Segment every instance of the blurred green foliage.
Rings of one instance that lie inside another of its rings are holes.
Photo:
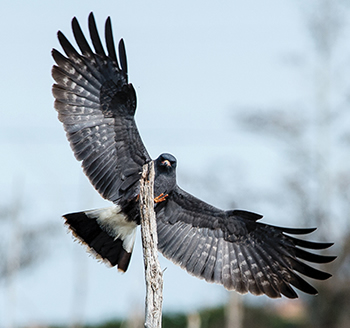
[[[244,318],[242,328],[310,328],[314,327],[310,321],[306,319],[297,319],[293,318],[289,319],[282,317],[267,307],[255,307],[247,305],[244,305]],[[201,324],[200,328],[225,328],[225,306],[220,307],[205,309],[198,312]],[[162,323],[163,328],[183,328],[187,327],[187,314],[183,313],[164,313]],[[97,324],[83,326],[79,328],[129,328],[128,321],[115,319]],[[64,327],[50,327],[53,328],[66,328]]]

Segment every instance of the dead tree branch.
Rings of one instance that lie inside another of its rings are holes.
[[[158,241],[156,219],[154,211],[154,194],[153,190],[154,178],[154,167],[153,162],[143,165],[143,171],[140,183],[140,201],[141,223],[141,230],[143,249],[145,271],[146,289],[145,314],[145,323],[144,327],[149,328],[160,328],[162,319],[163,281],[162,273],[158,259],[157,246]]]

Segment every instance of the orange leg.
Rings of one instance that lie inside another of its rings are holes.
[[[168,196],[168,194],[161,193],[160,195],[154,198],[154,202],[157,203],[159,203],[165,201]]]

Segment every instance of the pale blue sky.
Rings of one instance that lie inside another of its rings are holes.
[[[0,57],[1,95],[0,145],[2,154],[0,183],[1,206],[9,206],[18,192],[22,195],[21,221],[30,226],[53,221],[59,232],[49,245],[49,257],[30,270],[21,273],[16,281],[15,323],[24,324],[66,324],[78,314],[86,322],[96,321],[118,316],[127,316],[135,307],[142,309],[144,302],[143,267],[139,236],[128,272],[122,275],[87,256],[84,250],[67,235],[60,216],[65,213],[107,205],[88,183],[70,149],[63,130],[53,106],[51,69],[53,62],[50,52],[53,47],[61,50],[55,34],[60,30],[72,41],[70,22],[73,16],[77,17],[84,31],[87,31],[87,16],[93,10],[101,35],[106,16],[111,16],[115,42],[123,37],[126,43],[130,79],[138,95],[137,122],[143,139],[152,157],[156,157],[163,152],[173,153],[177,157],[179,184],[185,189],[218,206],[228,206],[227,202],[191,184],[191,176],[203,176],[218,160],[223,162],[222,173],[229,172],[236,181],[226,181],[232,189],[245,180],[256,183],[258,189],[274,182],[279,155],[262,140],[241,133],[233,129],[232,114],[236,109],[246,106],[275,107],[289,105],[297,107],[308,97],[309,92],[302,83],[311,73],[303,70],[312,52],[305,25],[305,10],[311,6],[312,1],[249,0],[245,1],[123,1],[1,1],[0,35],[1,46]],[[164,310],[182,310],[215,305],[225,302],[228,294],[221,286],[211,285],[190,276],[161,257],[161,266],[166,269],[164,277]],[[240,206],[269,215],[267,221],[276,224],[272,209],[261,204],[249,204],[240,199]],[[0,328],[7,323],[6,288],[0,283]],[[74,289],[83,290],[82,299],[73,299]],[[348,25],[342,38],[350,35]]]

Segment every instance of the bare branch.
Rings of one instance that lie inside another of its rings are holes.
[[[163,298],[162,294],[163,288],[163,280],[162,273],[158,259],[158,251],[157,247],[158,241],[156,219],[154,211],[154,193],[153,189],[154,179],[154,167],[153,162],[143,165],[143,171],[140,183],[140,201],[141,223],[141,230],[145,270],[146,290],[145,313],[145,328],[161,328],[162,310],[162,302]]]

